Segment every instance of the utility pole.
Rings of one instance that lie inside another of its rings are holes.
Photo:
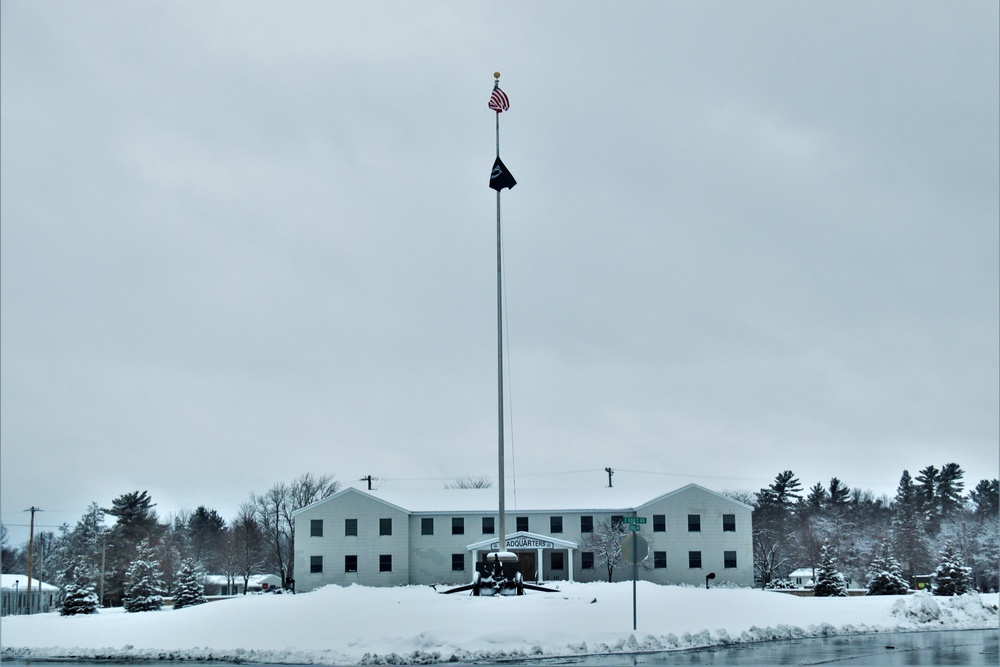
[[[614,473],[613,469],[609,467],[606,467],[605,470],[607,472],[608,476],[608,487],[611,488],[613,487],[612,481],[612,477]]]
[[[367,481],[367,490],[372,491],[372,485],[373,481],[379,479],[369,475],[361,478],[359,481]]]
[[[29,542],[28,567],[27,576],[27,603],[28,613],[31,614],[31,591],[33,571],[33,540],[34,518],[36,512],[44,510],[33,506],[28,509],[23,511],[31,513],[30,523]]]

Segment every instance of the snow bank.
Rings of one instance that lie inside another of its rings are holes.
[[[85,617],[61,617],[54,613],[25,617],[6,617],[0,620],[3,658],[216,661],[283,664],[360,664],[466,662],[529,657],[667,650],[815,636],[894,631],[997,628],[999,599],[996,594],[942,598],[923,593],[907,596],[805,598],[754,589],[677,587],[638,582],[638,631],[632,632],[632,583],[562,583],[558,593],[530,593],[522,597],[477,598],[462,594],[442,595],[427,587],[374,588],[330,586],[309,594],[247,596],[182,609],[128,614],[116,609]]]

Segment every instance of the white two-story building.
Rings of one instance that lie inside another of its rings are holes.
[[[752,538],[752,507],[697,485],[693,484],[659,495],[618,488],[569,491],[523,492],[506,500],[507,550],[517,552],[525,581],[607,581],[608,573],[592,540],[607,525],[618,523],[625,517],[645,517],[641,532],[649,543],[649,555],[638,572],[641,579],[663,584],[704,584],[708,574],[715,572],[715,582],[753,585]],[[306,592],[328,584],[382,586],[417,584],[462,584],[471,582],[476,563],[498,548],[498,497],[495,489],[466,489],[396,490],[390,485],[373,491],[350,487],[294,513],[294,568],[297,590]],[[630,579],[632,568],[621,564],[614,570],[614,581]]]

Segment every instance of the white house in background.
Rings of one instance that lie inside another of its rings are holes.
[[[507,551],[517,551],[525,581],[607,581],[607,571],[586,539],[605,522],[620,522],[623,517],[644,517],[646,521],[641,534],[649,541],[649,556],[638,573],[641,579],[664,584],[705,584],[707,574],[715,572],[715,581],[749,586],[753,584],[752,538],[752,507],[703,487],[693,484],[662,494],[625,488],[521,491],[506,498]],[[497,491],[493,489],[401,489],[383,481],[383,488],[374,491],[351,487],[294,512],[294,568],[297,590],[306,592],[328,584],[383,586],[415,584],[465,584],[472,580],[475,565],[498,547]],[[621,565],[614,572],[614,580],[631,579],[631,568]]]
[[[1,574],[0,579],[0,615],[28,613],[28,597],[27,592],[28,576],[19,574]],[[55,609],[59,588],[32,578],[31,583],[31,613],[46,612]]]
[[[808,588],[810,589],[814,586],[813,577],[815,572],[814,568],[798,568],[789,574],[788,579],[794,584],[796,588],[804,589]]]

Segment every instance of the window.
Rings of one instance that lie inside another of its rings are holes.
[[[464,535],[464,518],[458,517],[453,517],[451,521],[452,523],[451,531],[453,535]]]
[[[722,518],[723,520],[723,532],[736,532],[736,521],[735,514],[723,514]]]
[[[581,533],[593,533],[593,516],[581,516]]]
[[[529,520],[527,516],[523,516],[521,517],[516,517],[516,530],[525,532],[529,531]]]
[[[461,553],[452,554],[452,571],[465,571],[465,554]]]
[[[323,537],[323,519],[314,519],[310,521],[310,537]]]
[[[582,569],[594,569],[594,552],[581,552],[581,565]]]
[[[611,520],[611,524],[613,529],[621,530],[623,527],[623,515],[612,515]]]
[[[702,566],[701,551],[689,551],[689,568],[694,569],[700,569]]]
[[[434,518],[421,518],[421,535],[434,535]]]
[[[724,567],[728,569],[731,568],[737,568],[737,551],[724,551]]]
[[[392,556],[388,554],[383,554],[379,556],[379,572],[392,572]]]
[[[562,516],[551,516],[550,519],[550,532],[555,534],[556,533],[563,533],[563,520]]]
[[[666,523],[664,514],[653,514],[653,532],[666,532]]]
[[[345,536],[358,536],[358,524],[357,519],[345,519]]]
[[[688,514],[688,532],[701,532],[701,527],[700,514]]]
[[[495,534],[494,517],[482,517],[482,533],[485,535],[490,535]]]
[[[560,571],[564,569],[564,552],[551,552],[551,569],[554,571]]]
[[[667,567],[667,556],[665,551],[654,551],[653,557],[654,563],[654,569],[663,569]]]
[[[380,536],[392,536],[392,518],[380,518],[379,523],[379,532]]]
[[[310,556],[310,573],[323,573],[323,556]]]
[[[357,572],[357,555],[345,555],[345,572],[351,573]]]

